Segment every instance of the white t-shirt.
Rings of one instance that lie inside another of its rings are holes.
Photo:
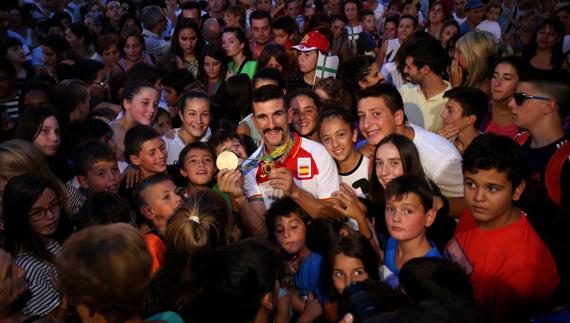
[[[177,164],[180,152],[183,150],[186,145],[182,140],[179,135],[180,128],[175,129],[175,134],[173,139],[169,138],[166,136],[161,137],[165,142],[168,155],[167,158],[167,165]],[[200,140],[202,142],[207,142],[211,135],[211,130],[209,126]]]
[[[437,184],[444,196],[449,197],[459,197],[463,196],[463,176],[461,162],[461,156],[455,147],[448,140],[443,137],[425,130],[412,124],[408,121],[406,125],[412,127],[415,133],[413,142],[418,150],[423,169],[428,178]]]
[[[294,134],[294,142],[293,146],[288,154],[282,162],[275,161],[275,167],[285,167],[292,172],[293,178],[296,185],[310,193],[316,198],[321,199],[326,199],[331,197],[332,193],[339,190],[340,177],[338,173],[336,164],[332,158],[321,144]],[[247,197],[251,199],[263,199],[266,208],[269,208],[273,202],[284,196],[284,191],[277,189],[273,189],[269,184],[269,180],[268,176],[263,174],[262,170],[259,166],[261,157],[265,155],[265,147],[261,145],[249,158],[250,162],[243,167],[245,177],[244,190]],[[248,169],[248,165],[253,166]]]
[[[354,169],[347,173],[339,173],[342,183],[345,183],[351,187],[358,197],[367,198],[366,194],[368,191],[369,182],[368,179],[369,178],[370,162],[371,162],[369,158],[363,155],[362,155]]]

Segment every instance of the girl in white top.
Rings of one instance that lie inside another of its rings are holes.
[[[170,138],[166,136],[163,137],[168,153],[167,165],[178,164],[179,155],[186,145],[193,142],[203,141],[207,141],[211,135],[211,131],[209,127],[211,116],[210,100],[208,94],[201,91],[192,90],[185,93],[180,100],[180,107],[179,112],[182,123],[181,128],[175,130],[174,138]]]

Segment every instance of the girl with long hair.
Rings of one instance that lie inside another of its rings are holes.
[[[178,67],[188,69],[193,75],[196,78],[200,69],[200,58],[201,58],[204,45],[204,41],[199,26],[192,20],[182,18],[177,24],[172,37],[172,44],[170,50],[177,58]]]

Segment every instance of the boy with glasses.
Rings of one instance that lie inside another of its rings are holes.
[[[509,104],[512,109],[514,122],[518,127],[528,130],[516,138],[522,149],[524,157],[528,164],[528,179],[538,186],[539,190],[548,194],[553,201],[568,211],[570,204],[570,161],[568,157],[570,153],[570,135],[563,130],[563,122],[568,113],[570,106],[570,86],[564,78],[547,77],[549,78],[528,77],[520,82]]]

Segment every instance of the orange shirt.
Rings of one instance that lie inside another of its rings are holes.
[[[144,235],[144,239],[148,249],[151,255],[153,263],[152,264],[152,275],[154,275],[159,269],[163,261],[164,257],[165,249],[165,245],[161,238],[156,234],[150,232]]]

